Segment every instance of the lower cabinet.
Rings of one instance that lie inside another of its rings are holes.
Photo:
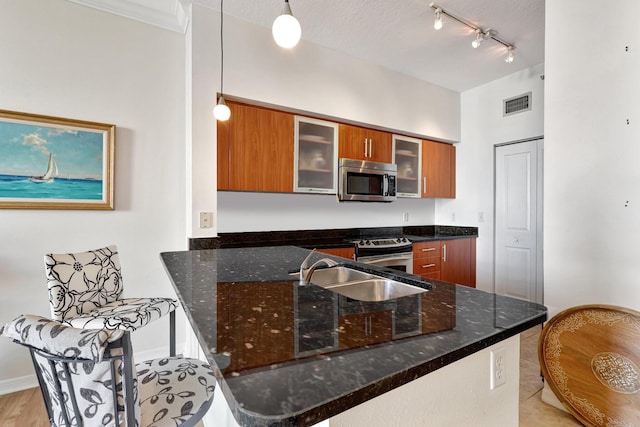
[[[391,340],[392,338],[392,310],[387,311],[360,313],[339,316],[338,326],[339,340],[339,348],[343,349],[374,344]]]
[[[417,242],[413,244],[413,274],[418,275],[424,278],[429,278],[463,285],[473,287],[476,285],[476,237],[434,241]]]
[[[464,238],[462,239],[454,239],[441,241],[442,260],[441,269],[441,280],[448,282],[460,284],[472,287],[476,287],[476,238]]]

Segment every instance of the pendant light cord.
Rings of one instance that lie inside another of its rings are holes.
[[[223,24],[224,20],[223,15],[223,10],[224,0],[221,0],[220,3],[221,7],[220,8],[220,17],[221,21],[220,26],[220,36],[221,58],[221,91],[220,89],[221,97],[223,94],[223,86],[224,64],[224,54],[223,31]]]

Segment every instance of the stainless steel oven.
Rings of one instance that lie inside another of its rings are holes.
[[[413,273],[413,264],[412,243],[408,239],[399,237],[386,238],[362,239],[355,242],[356,248],[356,261],[364,263],[404,271],[408,273]]]

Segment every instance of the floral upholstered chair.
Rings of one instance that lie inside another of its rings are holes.
[[[214,373],[207,364],[198,360],[176,357],[151,360],[133,366],[130,333],[122,330],[97,330],[73,328],[56,321],[33,315],[21,315],[0,329],[0,335],[13,339],[17,343],[29,348],[40,385],[51,426],[122,426],[131,427],[194,426],[204,415],[211,405],[215,387]]]
[[[113,245],[104,248],[77,253],[59,254],[48,254],[44,256],[46,276],[48,281],[49,297],[52,318],[76,328],[95,329],[119,329],[134,331],[165,315],[170,313],[170,355],[175,356],[175,311],[179,302],[170,298],[123,298],[123,283],[117,247]]]

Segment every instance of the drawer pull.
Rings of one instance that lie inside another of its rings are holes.
[[[422,251],[424,252],[433,251],[434,251],[438,248],[423,248]]]
[[[437,265],[435,264],[426,264],[428,265],[423,265],[422,268],[427,268],[434,267]]]

